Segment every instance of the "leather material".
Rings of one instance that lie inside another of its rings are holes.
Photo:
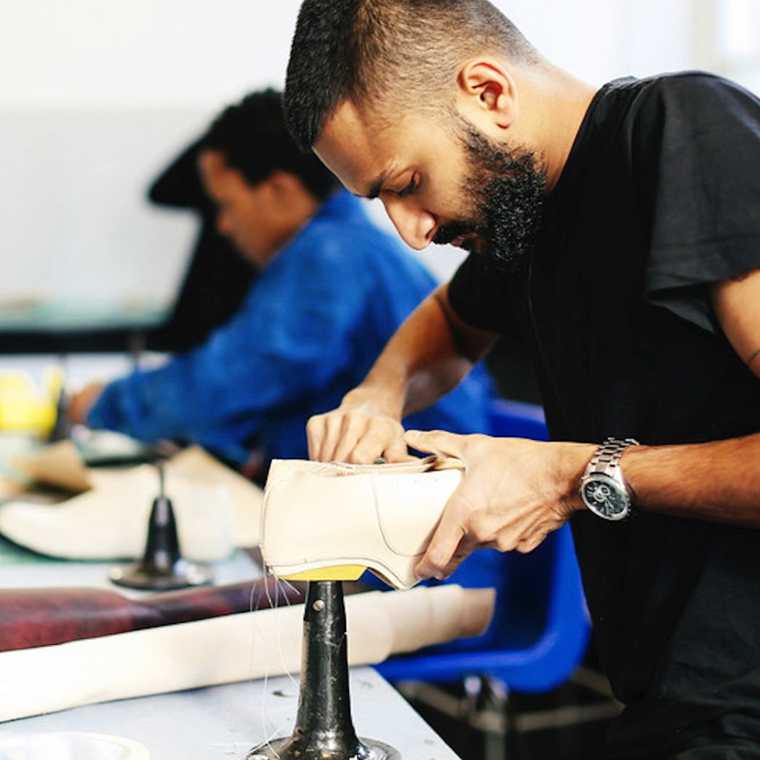
[[[45,555],[78,560],[111,560],[140,558],[145,550],[149,517],[153,500],[158,494],[158,477],[153,465],[142,465],[125,473],[114,473],[107,484],[78,495],[59,504],[39,504],[17,501],[0,506],[0,533],[20,545]],[[166,490],[174,508],[181,551],[186,558],[196,561],[216,561],[227,557],[233,550],[231,510],[228,491],[222,485],[194,483],[168,475]]]
[[[113,470],[90,468],[84,472],[91,489],[58,504],[39,504],[21,501],[10,502],[0,506],[0,533],[22,546],[46,555],[70,559],[91,560],[139,559],[144,554],[150,510],[159,490],[158,470],[150,464],[127,469]],[[210,562],[226,558],[236,546],[254,546],[258,544],[262,496],[259,488],[216,460],[199,447],[190,447],[171,458],[165,465],[166,494],[172,500],[182,554],[191,561]]]
[[[413,569],[427,547],[447,501],[461,480],[461,464],[455,460],[440,460],[430,457],[416,462],[375,465],[358,465],[310,462],[301,460],[276,460],[272,463],[264,494],[261,549],[265,564],[272,574],[287,578],[305,571],[326,570],[334,566],[359,565],[368,568],[395,588],[409,588],[418,582]]]
[[[304,606],[299,604],[139,630],[53,645],[0,653],[0,722],[95,703],[182,690],[297,672],[301,664]],[[367,592],[345,597],[349,665],[377,664],[393,654],[408,652],[461,637],[477,635],[487,628],[493,614],[495,594],[493,589],[464,589],[452,584],[432,588],[422,587],[402,592]]]

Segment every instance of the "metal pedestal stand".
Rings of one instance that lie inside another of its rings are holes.
[[[124,568],[113,568],[109,576],[111,581],[118,585],[130,588],[148,590],[171,590],[207,584],[213,580],[212,570],[187,561],[181,557],[174,514],[171,502],[164,492],[164,478],[162,464],[158,463],[160,486],[159,496],[153,502],[150,518],[145,553],[140,561]]]
[[[352,723],[350,708],[345,610],[342,585],[337,581],[313,581],[308,585],[304,616],[302,665],[298,708],[296,724],[292,737],[278,739],[255,748],[247,756],[247,760],[395,760],[400,760],[400,753],[389,745],[376,741],[358,738]]]

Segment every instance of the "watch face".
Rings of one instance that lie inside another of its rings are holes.
[[[613,481],[606,479],[596,478],[584,483],[582,490],[582,496],[589,509],[602,517],[613,520],[625,517],[629,510],[629,498],[624,489]]]

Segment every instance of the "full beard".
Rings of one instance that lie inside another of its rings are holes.
[[[434,239],[435,243],[449,243],[460,237],[461,247],[485,256],[502,270],[513,271],[521,269],[529,258],[543,214],[546,173],[532,152],[506,148],[496,145],[466,121],[460,120],[458,132],[466,150],[468,173],[462,188],[462,193],[467,202],[469,219],[450,222],[439,229]]]

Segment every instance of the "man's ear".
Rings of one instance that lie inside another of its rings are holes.
[[[288,195],[298,190],[302,190],[303,184],[299,177],[289,172],[279,169],[274,169],[267,178],[266,181],[275,194],[282,195]]]
[[[488,132],[492,129],[498,131],[508,129],[518,117],[519,107],[516,82],[510,73],[497,60],[478,58],[465,63],[459,72],[457,84],[457,103],[460,113],[475,125]]]

